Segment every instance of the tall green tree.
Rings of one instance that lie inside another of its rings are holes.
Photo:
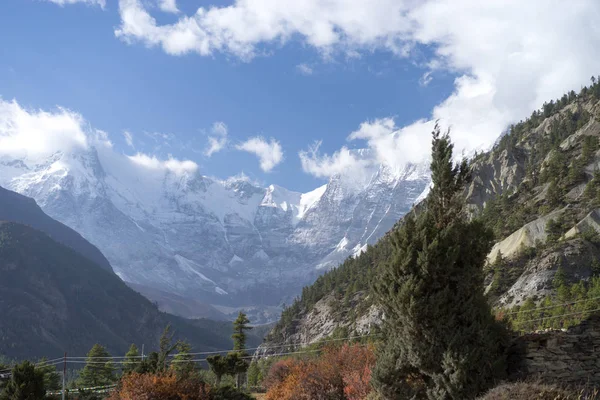
[[[233,332],[232,337],[234,345],[233,349],[241,354],[246,355],[245,348],[246,350],[246,331],[253,329],[249,325],[250,321],[245,313],[239,312],[238,316],[233,323]]]
[[[433,132],[431,174],[433,185],[424,208],[416,217],[409,215],[399,229],[393,233],[391,238],[393,253],[389,261],[382,265],[380,278],[374,282],[375,297],[385,312],[385,345],[381,351],[373,375],[373,382],[380,393],[387,398],[471,399],[494,383],[504,370],[504,349],[505,343],[503,327],[497,324],[485,299],[483,267],[492,245],[492,233],[478,220],[468,220],[462,192],[470,177],[467,161],[453,165],[453,147],[448,133],[442,134],[437,124]]]
[[[209,365],[210,370],[215,374],[216,380],[216,387],[220,386],[221,382],[223,376],[229,374],[229,364],[225,356],[219,355],[213,355],[206,358]]]
[[[180,342],[173,343],[173,339],[174,333],[171,332],[171,328],[170,324],[165,327],[163,332],[159,341],[159,347],[157,367],[157,372],[166,372],[168,365],[168,358],[171,353],[176,349]]]
[[[47,390],[58,390],[61,386],[61,375],[57,371],[56,366],[46,364],[47,359],[43,358],[36,366],[37,370],[41,371],[44,377],[44,385]]]
[[[249,363],[243,358],[248,355],[246,351],[246,331],[253,329],[249,325],[250,321],[245,313],[239,312],[238,316],[233,324],[233,331],[232,338],[234,343],[233,350],[228,356],[228,360],[230,368],[230,371],[234,373],[236,378],[236,386],[240,389],[243,377],[249,366]]]
[[[44,375],[43,371],[36,369],[35,365],[25,360],[24,362],[15,366],[12,370],[10,379],[6,384],[0,396],[0,400],[42,400],[46,398],[46,388],[44,384]]]
[[[86,365],[81,372],[78,381],[78,385],[85,387],[92,387],[108,385],[114,383],[116,380],[115,368],[111,360],[111,356],[105,348],[99,344],[95,344],[87,355]]]
[[[191,353],[192,348],[190,344],[182,341],[178,343],[177,348],[178,353],[174,356],[172,361],[171,368],[176,372],[178,376],[188,376],[195,371],[195,365],[193,361],[193,356],[189,353]]]
[[[123,373],[126,374],[130,373],[139,369],[141,362],[139,351],[135,344],[131,344],[131,345],[128,351],[125,355],[123,367]]]

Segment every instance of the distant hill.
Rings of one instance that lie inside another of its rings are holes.
[[[64,244],[95,263],[104,269],[112,272],[113,270],[109,262],[99,250],[85,239],[78,233],[72,229],[46,215],[33,199],[0,187],[0,220],[5,221],[11,221],[30,226],[45,233],[58,242]]]
[[[130,288],[113,273],[101,268],[90,260],[71,248],[59,243],[45,233],[15,222],[0,222],[0,354],[12,358],[61,357],[64,351],[74,356],[84,355],[97,342],[105,345],[112,354],[123,355],[131,343],[145,344],[147,351],[156,347],[161,333],[167,324],[171,323],[177,338],[187,339],[196,351],[232,348],[229,335],[223,335],[224,324],[205,320],[190,321],[160,312],[154,304]]]

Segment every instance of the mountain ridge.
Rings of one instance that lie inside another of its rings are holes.
[[[489,151],[476,154],[470,160],[472,179],[465,189],[464,195],[471,218],[481,218],[486,226],[494,232],[496,243],[489,255],[486,267],[486,293],[493,306],[500,310],[516,307],[532,307],[554,299],[559,291],[577,290],[580,296],[591,279],[600,273],[598,262],[600,254],[600,226],[597,222],[600,208],[600,86],[596,80],[590,88],[584,87],[578,95],[573,90],[556,101],[547,102],[527,119],[512,126]],[[258,355],[269,354],[268,347],[289,344],[290,349],[295,348],[294,343],[310,343],[343,331],[346,336],[376,332],[384,317],[369,292],[371,281],[377,278],[377,267],[387,262],[391,254],[390,235],[386,235],[359,257],[348,259],[337,268],[320,277],[315,283],[304,288],[302,296],[282,313],[282,318],[270,333]],[[426,205],[423,201],[409,212],[416,213]]]
[[[324,271],[336,266],[348,256],[358,254],[384,234],[412,205],[430,183],[421,165],[409,165],[399,170],[378,166],[371,168],[371,177],[365,182],[341,175],[332,177],[327,184],[307,193],[298,193],[273,185],[263,188],[244,178],[220,181],[202,175],[196,170],[185,165],[159,166],[137,156],[117,156],[104,144],[98,143],[84,148],[57,152],[45,157],[0,158],[0,185],[35,198],[45,212],[79,232],[102,251],[123,280],[207,303],[231,307],[272,307],[291,301],[304,285],[311,282]]]

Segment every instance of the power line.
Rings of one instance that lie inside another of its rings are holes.
[[[272,356],[278,356],[298,354],[305,354],[319,352],[323,350],[318,349],[313,350],[306,350],[302,351],[290,352],[278,353]],[[171,360],[170,363],[175,363],[196,362],[205,362],[209,360],[206,357],[201,359],[179,360]],[[98,364],[103,365],[106,363],[99,362],[73,361],[67,361],[67,363],[80,363],[90,365]],[[133,364],[136,362],[128,361],[118,361],[117,364]],[[243,356],[245,357],[240,357],[240,359],[251,359],[255,356]]]
[[[524,313],[529,312],[533,312],[546,309],[550,309],[559,307],[569,305],[585,302],[595,300],[599,300],[600,296],[588,299],[564,303],[556,305],[538,308],[537,308],[530,310],[522,310],[503,314],[506,315],[511,315],[518,314],[522,312]]]
[[[342,338],[328,339],[320,340],[311,342],[293,343],[286,344],[274,346],[261,346],[253,348],[248,348],[243,350],[274,349],[272,348],[298,347],[329,342],[339,341],[350,340],[367,337],[381,335],[379,334],[368,334],[364,335],[352,336]],[[217,354],[221,353],[234,351],[234,349],[225,350],[206,352],[182,353],[172,354],[168,356],[172,357],[177,356],[194,355],[198,355]]]
[[[579,312],[563,314],[555,316],[542,317],[542,318],[528,320],[526,321],[513,321],[518,324],[522,324],[530,322],[535,322],[548,319],[560,318],[562,317],[578,315],[588,313],[599,311],[600,311],[600,308],[596,309],[583,311]]]

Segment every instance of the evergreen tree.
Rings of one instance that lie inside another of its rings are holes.
[[[215,374],[216,380],[216,386],[220,386],[221,381],[223,376],[228,374],[229,370],[229,366],[226,358],[221,355],[213,355],[208,357],[207,358],[207,362],[211,371]]]
[[[157,366],[157,372],[162,372],[166,371],[168,366],[167,361],[170,354],[179,346],[180,342],[172,343],[174,334],[170,332],[171,328],[169,323],[165,328],[161,336],[159,343],[159,348]]]
[[[85,387],[92,387],[110,385],[116,381],[115,368],[110,358],[111,357],[104,347],[96,343],[87,354],[86,364],[79,376],[78,385]]]
[[[3,391],[0,395],[0,400],[38,400],[46,398],[46,388],[44,384],[44,373],[41,369],[36,369],[35,365],[25,360],[23,363],[17,365],[12,369],[11,378],[6,384]]]
[[[252,329],[249,325],[250,321],[244,312],[240,312],[233,324],[233,332],[232,337],[234,344],[233,351],[228,356],[228,362],[230,369],[236,376],[236,386],[241,388],[241,382],[243,375],[247,370],[249,365],[242,357],[247,356],[246,350],[246,331]]]
[[[561,190],[557,182],[557,179],[552,179],[548,187],[546,197],[548,204],[553,208],[559,206],[561,202],[562,197]]]
[[[141,362],[140,355],[137,346],[132,343],[128,351],[125,355],[123,370],[123,374],[127,374],[131,372],[136,371],[139,369]]]
[[[60,388],[61,384],[61,375],[56,371],[56,366],[52,365],[47,365],[46,362],[47,360],[44,358],[40,360],[40,361],[36,367],[37,370],[41,371],[44,377],[44,385],[47,390],[56,390]]]
[[[388,398],[471,399],[493,384],[504,371],[504,354],[505,339],[503,327],[496,322],[483,294],[483,266],[492,244],[492,234],[479,220],[467,221],[462,191],[469,178],[467,161],[455,166],[452,161],[453,146],[447,133],[442,135],[437,124],[433,132],[431,174],[433,184],[424,209],[416,216],[408,216],[401,227],[392,234],[393,256],[382,266],[381,275],[374,284],[374,292],[385,313],[384,329],[386,340],[373,373],[373,381],[379,392]]]
[[[232,337],[234,344],[233,349],[241,354],[246,355],[245,349],[246,347],[246,331],[252,329],[252,327],[248,325],[251,322],[243,312],[239,312],[239,314],[233,324],[233,333]]]
[[[179,376],[188,376],[194,371],[195,367],[193,360],[193,356],[190,355],[192,348],[190,344],[186,342],[178,342],[177,348],[178,354],[175,355],[172,362],[171,367],[177,374]]]

